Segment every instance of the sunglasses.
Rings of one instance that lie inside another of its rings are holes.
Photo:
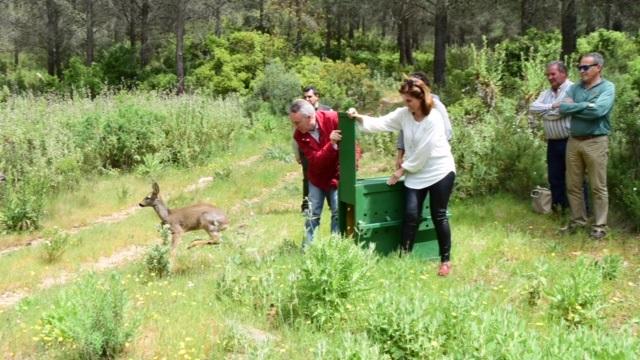
[[[589,64],[587,65],[581,65],[577,66],[578,71],[583,72],[584,72],[588,71],[591,67],[599,65],[597,64]]]

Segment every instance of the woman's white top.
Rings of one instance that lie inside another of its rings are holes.
[[[427,116],[420,121],[416,121],[412,114],[407,107],[401,107],[381,117],[362,116],[361,130],[367,132],[397,131],[402,130],[403,134],[405,150],[404,160],[401,166],[405,171],[405,186],[414,189],[422,189],[434,184],[451,172],[455,172],[455,164],[449,143],[445,134],[445,128],[441,113],[434,107]]]

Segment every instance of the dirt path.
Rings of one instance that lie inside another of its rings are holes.
[[[80,271],[73,273],[64,271],[55,276],[46,278],[41,281],[37,288],[41,290],[45,290],[58,285],[62,285],[74,280],[84,273],[91,271],[99,272],[108,270],[141,258],[143,255],[146,247],[137,245],[133,245],[121,251],[115,253],[108,257],[102,257],[97,262],[87,263],[80,266]],[[4,308],[12,306],[28,296],[32,292],[27,288],[6,292],[0,295],[0,308]]]
[[[99,272],[115,268],[126,264],[141,258],[144,254],[146,247],[138,245],[133,245],[109,256],[101,258],[96,262],[88,263],[81,265],[80,271],[73,273],[63,272],[55,276],[46,278],[41,281],[37,288],[41,290],[47,289],[57,285],[63,285],[78,278],[83,272],[94,271]],[[300,175],[299,172],[289,172],[279,182],[277,186],[263,189],[261,193],[256,197],[240,202],[230,210],[230,213],[237,213],[243,208],[249,208],[255,204],[260,203],[279,190],[288,183]],[[134,207],[100,218],[88,225],[80,227],[75,227],[66,232],[73,234],[87,228],[98,224],[111,223],[116,223],[125,219],[139,209]],[[30,295],[33,289],[26,288],[10,291],[0,294],[0,309],[12,306]],[[191,185],[185,189],[185,192],[190,192],[205,187],[214,180],[212,177],[200,178],[196,184]],[[39,238],[31,242],[30,245],[36,245],[46,240]],[[28,245],[24,245],[13,251],[16,251]]]

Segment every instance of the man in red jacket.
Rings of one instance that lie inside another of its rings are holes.
[[[338,197],[337,190],[339,175],[338,158],[338,144],[341,139],[341,135],[338,129],[338,114],[333,111],[315,111],[314,107],[305,100],[299,99],[293,102],[289,110],[289,117],[295,129],[294,138],[308,162],[307,174],[309,182],[309,209],[306,215],[305,227],[306,237],[302,245],[303,251],[312,243],[315,230],[319,225],[324,201],[326,198],[331,210],[331,233],[339,233],[338,208]]]

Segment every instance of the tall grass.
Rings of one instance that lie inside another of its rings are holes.
[[[42,216],[43,196],[50,191],[76,186],[79,177],[90,176],[115,169],[126,171],[140,167],[139,174],[154,175],[165,165],[182,167],[201,164],[231,149],[235,134],[249,122],[243,115],[239,100],[233,97],[217,99],[195,95],[176,97],[139,92],[102,95],[93,100],[85,98],[74,98],[15,96],[0,104],[0,167],[9,179],[3,204],[3,228],[8,231],[37,229]]]

